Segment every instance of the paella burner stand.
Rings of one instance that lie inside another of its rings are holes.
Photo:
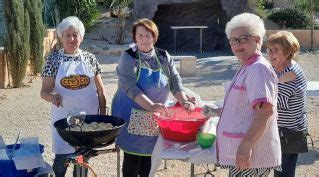
[[[72,154],[67,157],[65,163],[68,164],[73,164],[75,169],[75,177],[88,177],[87,173],[88,169],[86,169],[91,167],[88,166],[88,160],[92,157],[94,157],[100,154],[111,153],[115,153],[116,151],[117,157],[117,177],[120,177],[120,150],[118,146],[117,145],[113,148],[103,149],[98,149],[90,147],[86,147],[76,148],[76,151]],[[93,172],[93,176],[97,176],[94,173],[94,171],[91,172]],[[113,142],[110,143],[106,145],[107,146],[113,143]]]

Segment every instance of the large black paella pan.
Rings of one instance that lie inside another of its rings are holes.
[[[85,115],[84,122],[80,124],[82,125],[70,126],[67,121],[67,118],[62,119],[54,123],[54,126],[61,137],[73,147],[82,148],[94,148],[106,146],[113,142],[120,132],[125,123],[123,119],[117,117],[106,115]],[[85,127],[86,126],[94,124],[104,124],[102,123],[108,124],[104,128],[100,127],[96,129]]]

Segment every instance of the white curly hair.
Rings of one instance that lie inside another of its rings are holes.
[[[63,38],[62,37],[63,32],[69,29],[69,28],[73,28],[77,30],[80,34],[83,39],[85,33],[85,29],[83,24],[81,20],[78,17],[74,16],[70,16],[68,17],[63,19],[61,23],[57,26],[57,33],[59,38]]]
[[[243,13],[233,17],[226,25],[225,31],[228,39],[230,36],[231,31],[237,28],[242,27],[246,28],[248,33],[253,36],[259,36],[260,38],[260,44],[259,48],[261,47],[265,33],[266,30],[265,29],[263,20],[258,16],[254,14],[250,13]]]

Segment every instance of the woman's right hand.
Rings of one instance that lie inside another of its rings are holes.
[[[58,107],[61,107],[59,106],[63,107],[62,100],[62,96],[60,94],[56,93],[51,93],[52,100],[51,98],[52,105],[53,104]]]
[[[182,105],[187,112],[190,113],[195,109],[195,104],[193,102],[189,101],[184,101],[182,104]]]
[[[161,103],[153,103],[151,106],[149,111],[154,112],[158,112],[163,113],[168,111],[167,107],[165,105]]]

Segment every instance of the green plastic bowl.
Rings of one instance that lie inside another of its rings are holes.
[[[197,144],[199,145],[203,148],[209,148],[214,144],[216,137],[216,135],[207,133],[201,133],[197,134]]]

